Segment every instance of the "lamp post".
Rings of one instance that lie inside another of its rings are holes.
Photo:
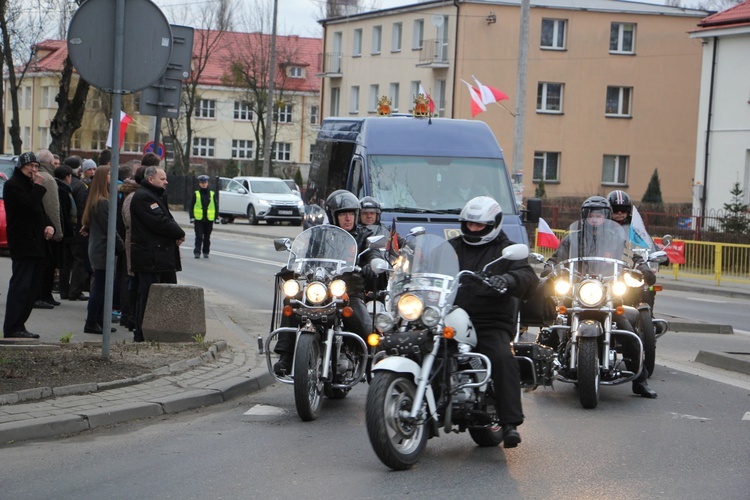
[[[263,177],[270,177],[271,156],[270,152],[271,148],[271,141],[273,117],[274,91],[275,76],[276,54],[277,18],[278,12],[278,0],[274,0],[273,6],[272,27],[271,46],[269,62],[269,73],[267,88],[266,118],[264,138]]]

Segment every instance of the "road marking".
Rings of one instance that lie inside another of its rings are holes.
[[[687,297],[687,301],[688,300],[711,303],[723,304],[726,302],[722,300],[707,299],[703,298],[690,297]]]
[[[742,420],[746,420],[750,421],[750,411],[748,412],[746,412],[743,417]]]
[[[672,412],[668,412],[674,417],[672,418],[677,418],[693,420],[713,420],[712,418],[695,416],[686,414],[680,414]]]
[[[222,252],[212,251],[212,255],[220,256],[262,264],[268,265],[280,268],[286,265],[286,262],[279,262],[262,259],[234,254],[226,253]]]
[[[253,407],[249,410],[242,414],[248,416],[277,416],[286,414],[286,412],[283,408],[266,405],[258,404]]]

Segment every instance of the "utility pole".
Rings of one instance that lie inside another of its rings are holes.
[[[528,50],[530,7],[530,0],[522,0],[521,3],[517,77],[516,88],[516,113],[514,125],[513,156],[512,171],[513,171],[514,193],[520,192],[521,198],[523,193],[523,168],[525,121],[525,113],[527,82]],[[520,205],[521,199],[516,200]]]
[[[266,118],[264,138],[263,177],[270,177],[271,155],[271,141],[273,118],[274,90],[275,76],[276,54],[277,17],[278,13],[278,0],[274,0],[273,8],[272,27],[271,48],[269,62],[269,77],[267,87],[268,95],[266,109]]]

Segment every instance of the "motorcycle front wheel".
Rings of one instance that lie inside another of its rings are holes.
[[[379,372],[374,375],[368,391],[366,405],[366,426],[369,438],[374,451],[383,464],[395,470],[405,470],[417,462],[426,445],[428,437],[425,425],[404,420],[403,415],[409,412],[414,404],[415,386],[411,379],[399,373],[387,372]]]
[[[599,345],[597,337],[580,337],[578,341],[577,382],[579,394],[579,399],[582,406],[587,409],[593,409],[598,405],[599,397]]]
[[[655,370],[655,357],[656,343],[655,328],[652,321],[652,316],[650,310],[639,311],[639,317],[635,327],[640,337],[643,344],[644,354],[644,365],[643,369],[647,370],[649,379]]]
[[[322,399],[323,384],[320,379],[323,361],[320,346],[316,335],[304,334],[299,337],[294,364],[294,389],[295,403],[298,414],[303,421],[311,421],[318,418]]]

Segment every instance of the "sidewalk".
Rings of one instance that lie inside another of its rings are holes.
[[[258,354],[257,345],[246,340],[257,337],[256,332],[245,333],[218,308],[206,303],[207,330],[206,341],[214,344],[209,353],[201,357],[158,370],[147,376],[82,388],[73,386],[46,389],[53,397],[37,400],[44,393],[42,389],[0,395],[0,445],[11,442],[72,434],[121,422],[167,414],[219,403],[257,391],[273,383],[275,379],[268,373],[264,357]],[[750,335],[710,335],[711,340],[702,341],[707,350],[670,349],[668,337],[675,334],[671,332],[658,343],[657,364],[660,356],[686,363],[697,363],[720,368],[729,376],[734,372],[750,375],[750,360],[729,356],[727,352],[742,350],[750,352]],[[28,323],[29,329],[40,334],[42,343],[57,343],[62,333],[74,331],[73,342],[101,340],[102,336],[82,333],[87,302],[65,302],[51,311],[35,310]],[[666,288],[750,298],[750,286],[715,286],[710,281],[674,279],[663,272],[659,278]],[[248,225],[244,220],[232,224],[215,226],[214,231],[266,238],[293,237],[301,231],[302,227],[286,226]],[[130,341],[133,335],[123,327],[111,336],[111,342]],[[9,257],[0,257],[0,276],[9,277],[11,263]],[[712,325],[692,323],[683,325],[694,329],[681,331],[708,332]],[[175,219],[187,229],[191,227],[186,213],[175,211]],[[4,311],[7,286],[7,281],[0,286],[0,312]]]

